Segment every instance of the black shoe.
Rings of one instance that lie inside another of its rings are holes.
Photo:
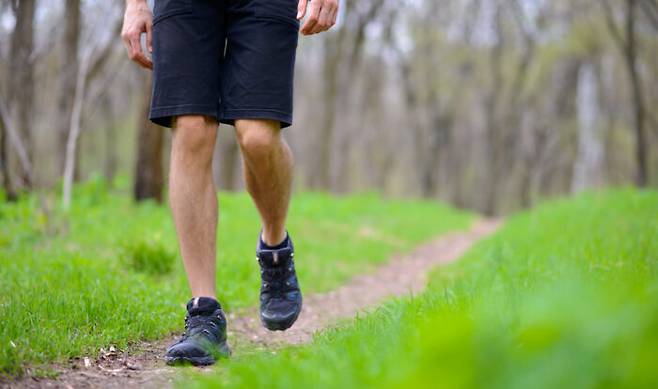
[[[287,236],[285,241],[276,248],[267,249],[260,238],[257,250],[257,259],[260,265],[262,282],[260,292],[260,317],[263,324],[268,330],[285,330],[292,326],[300,314],[302,306],[302,296],[295,270],[293,258],[294,250],[291,239]]]
[[[213,365],[218,357],[226,357],[230,355],[230,351],[226,341],[226,319],[219,302],[211,298],[201,297],[190,300],[187,305],[187,314],[185,320],[185,332],[177,343],[170,346],[166,353],[165,358],[166,363],[170,365],[189,363],[196,366]]]

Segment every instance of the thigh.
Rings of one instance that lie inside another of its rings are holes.
[[[215,0],[155,0],[153,28],[153,91],[150,116],[155,123],[171,128],[173,117],[188,114],[198,114],[219,118],[219,64],[224,50],[225,34],[224,12]]]
[[[293,86],[295,57],[299,31],[299,23],[296,19],[297,0],[243,0],[229,3],[227,11],[227,48],[222,66],[221,105],[221,120],[231,124],[237,119],[269,119],[279,121],[282,127],[292,124]]]

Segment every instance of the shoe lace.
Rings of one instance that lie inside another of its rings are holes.
[[[210,336],[210,332],[206,327],[210,326],[214,328],[218,328],[218,326],[214,319],[219,319],[219,316],[215,317],[214,315],[196,315],[192,316],[188,315],[185,318],[185,330],[182,335],[182,341],[193,335],[199,332],[203,332]]]
[[[286,287],[290,285],[287,280],[293,269],[292,262],[284,266],[270,267],[265,267],[261,270],[263,285],[264,289],[273,296],[282,297],[287,291]]]

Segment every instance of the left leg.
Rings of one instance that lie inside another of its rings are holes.
[[[257,256],[261,268],[260,317],[265,327],[271,330],[284,330],[290,327],[296,320],[301,311],[302,297],[293,261],[294,251],[292,241],[287,235],[285,224],[290,198],[293,164],[291,150],[281,136],[279,121],[256,119],[240,119],[235,121],[238,142],[242,152],[245,181],[249,192],[260,213],[263,227],[263,232],[258,245]]]
[[[247,0],[227,3],[228,22],[225,54],[222,60],[220,118],[221,122],[235,125],[237,138],[242,154],[246,186],[260,213],[262,224],[262,232],[256,252],[261,272],[260,305],[260,318],[265,327],[271,330],[284,330],[293,325],[301,311],[302,299],[294,264],[294,248],[285,226],[291,190],[293,163],[290,149],[282,137],[281,129],[291,125],[292,119],[294,64],[300,23],[296,20],[297,0]]]
[[[270,246],[275,246],[283,241],[286,237],[285,223],[290,199],[293,171],[293,159],[291,151],[281,134],[279,121],[258,119],[240,119],[235,121],[238,143],[242,152],[243,169],[246,186],[260,214],[263,228],[263,241]]]
[[[299,30],[299,23],[296,18],[297,2],[288,0],[248,0],[227,3],[228,14],[231,20],[227,28],[227,41],[225,55],[221,64],[221,93],[220,122],[235,125],[237,138],[242,153],[245,183],[260,213],[262,221],[264,243],[274,246],[286,239],[285,223],[291,189],[293,164],[291,150],[281,136],[281,129],[292,125],[294,67]]]

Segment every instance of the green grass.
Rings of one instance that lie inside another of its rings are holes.
[[[75,187],[73,207],[68,213],[59,209],[57,196],[45,195],[46,212],[36,197],[27,197],[14,204],[0,202],[0,374],[17,375],[27,366],[38,366],[80,355],[96,355],[98,348],[113,344],[123,349],[139,339],[156,339],[181,328],[185,304],[189,294],[168,209],[155,203],[133,204],[125,189],[109,191],[100,179]],[[472,214],[456,211],[435,202],[385,200],[373,194],[367,194],[336,198],[323,194],[301,193],[294,196],[288,228],[295,241],[300,279],[305,292],[322,291],[335,287],[356,273],[366,271],[396,252],[404,252],[420,242],[447,231],[466,228],[472,219]],[[260,226],[257,214],[247,194],[221,193],[220,197],[221,221],[218,233],[219,250],[217,275],[219,296],[224,307],[230,310],[256,305],[259,283],[254,251]]]
[[[554,201],[512,218],[499,233],[477,245],[458,263],[435,271],[427,292],[416,298],[391,301],[372,314],[355,319],[340,328],[323,332],[309,345],[237,357],[218,366],[216,375],[188,378],[181,387],[270,387],[274,388],[449,387],[524,388],[658,387],[658,192],[620,190],[597,194],[585,194],[573,199]]]

